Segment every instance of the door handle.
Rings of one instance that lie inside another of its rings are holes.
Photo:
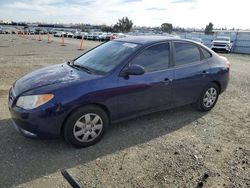
[[[173,81],[173,79],[165,78],[164,81],[171,82]]]
[[[172,82],[173,80],[174,79],[166,78],[163,80],[164,85],[165,84],[167,84]]]
[[[209,72],[205,70],[201,72],[203,73],[201,74],[205,75],[209,73]]]

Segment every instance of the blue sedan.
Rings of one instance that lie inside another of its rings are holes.
[[[96,143],[102,139],[110,124],[131,118],[184,105],[191,104],[201,111],[209,111],[214,107],[220,94],[226,90],[229,80],[230,64],[226,58],[218,55],[203,45],[192,41],[172,38],[152,37],[131,37],[110,41],[99,46],[73,60],[66,63],[50,66],[30,73],[17,80],[10,89],[8,103],[14,126],[25,136],[35,138],[64,137],[66,141],[77,147],[86,147]]]

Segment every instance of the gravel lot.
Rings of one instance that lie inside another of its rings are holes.
[[[80,40],[65,38],[66,46],[61,46],[58,39],[52,38],[52,43],[48,45],[46,41],[37,42],[32,35],[29,39],[8,35],[0,35],[0,174],[0,187],[70,187],[60,174],[60,169],[67,169],[85,187],[250,187],[250,55],[224,54],[232,64],[230,84],[226,92],[221,95],[215,108],[210,113],[201,113],[194,110],[189,106],[150,115],[112,126],[102,141],[96,145],[88,148],[80,149],[73,148],[61,140],[33,140],[25,138],[16,132],[11,123],[7,105],[7,94],[11,85],[16,79],[29,72],[38,68],[69,60],[84,52],[79,50]],[[85,51],[99,44],[98,42],[84,41]]]

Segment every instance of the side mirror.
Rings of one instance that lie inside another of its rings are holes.
[[[124,76],[133,75],[143,75],[145,72],[144,68],[142,66],[135,64],[134,65],[130,65],[129,67],[124,70],[123,74]]]

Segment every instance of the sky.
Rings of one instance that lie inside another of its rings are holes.
[[[136,26],[160,26],[163,22],[171,23],[175,26],[189,28],[204,28],[209,22],[213,23],[215,28],[231,28],[250,29],[250,24],[249,20],[250,16],[250,4],[249,0],[167,0],[0,0],[0,20],[6,20],[32,22],[55,23],[73,23],[96,24],[101,24],[114,25],[118,19],[126,16],[133,21]]]

